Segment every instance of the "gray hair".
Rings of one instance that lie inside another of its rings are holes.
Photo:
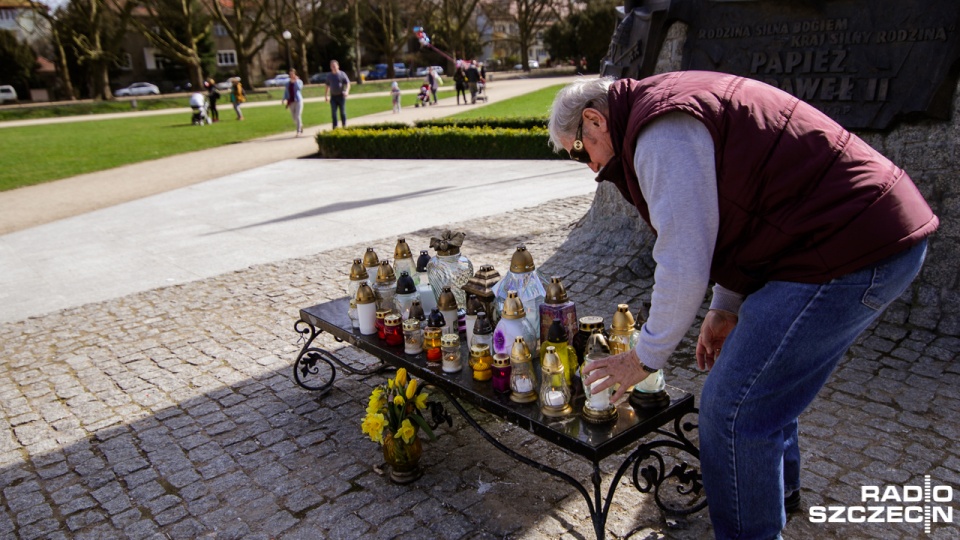
[[[601,78],[579,78],[558,92],[551,107],[548,127],[550,138],[550,144],[555,153],[565,149],[560,141],[561,137],[570,138],[574,136],[584,110],[590,102],[592,107],[606,115],[608,111],[608,91],[615,79],[611,77]]]

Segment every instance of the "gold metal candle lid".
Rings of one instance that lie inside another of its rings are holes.
[[[376,310],[376,318],[379,319],[383,319],[385,320],[387,316],[391,314],[391,310],[387,309],[379,309],[381,310]]]
[[[411,318],[403,321],[402,326],[404,331],[411,331],[411,332],[415,331],[420,330],[420,321],[416,319]]]
[[[369,277],[368,273],[365,267],[364,267],[360,258],[355,258],[351,267],[350,272],[350,280],[353,281],[367,280]]]
[[[580,318],[579,319],[579,330],[586,332],[591,332],[603,329],[603,321],[602,317],[596,316],[585,316]]]
[[[405,240],[406,239],[402,237],[398,238],[396,246],[394,252],[394,259],[412,259],[412,253],[408,245]]]
[[[585,356],[599,356],[601,357],[609,355],[610,351],[606,338],[600,333],[593,333],[589,338],[585,347]]]
[[[393,268],[387,260],[385,260],[380,262],[379,268],[377,274],[376,282],[379,284],[384,284],[393,282],[397,279]]]
[[[481,299],[492,300],[495,296],[492,289],[501,278],[500,274],[495,270],[493,265],[481,265],[479,270],[461,287],[465,292],[474,294]]]
[[[435,237],[430,239],[430,247],[436,250],[438,256],[446,256],[460,253],[460,248],[466,235],[462,232],[454,232],[446,229],[439,238]]]
[[[470,353],[471,357],[478,358],[490,355],[490,346],[485,343],[473,344],[470,349]]]
[[[450,286],[444,286],[440,295],[437,301],[438,308],[442,311],[458,310],[456,299],[452,291]]]
[[[359,286],[355,298],[356,304],[368,304],[376,302],[376,296],[372,288],[366,282],[362,282]]]
[[[546,289],[545,303],[550,304],[561,304],[570,301],[561,281],[560,277],[556,276],[552,276],[549,284],[547,284]]]
[[[504,306],[501,314],[504,319],[521,319],[525,317],[526,313],[522,302],[518,296],[517,290],[509,290],[508,295],[504,303]]]
[[[380,261],[378,256],[372,247],[368,247],[363,257],[363,265],[367,268],[378,266]]]
[[[531,353],[525,341],[522,336],[517,336],[511,348],[510,359],[512,364],[528,362],[529,363],[531,360]]]
[[[617,310],[613,316],[611,330],[616,333],[623,334],[628,334],[633,331],[635,324],[634,318],[630,312],[628,304],[618,304]]]
[[[459,346],[459,336],[456,334],[449,333],[447,334],[443,334],[441,338],[441,346],[450,347]]]
[[[523,273],[533,271],[535,267],[534,261],[524,244],[517,247],[511,259],[510,271],[516,273]]]
[[[400,315],[394,314],[389,314],[384,317],[384,322],[386,326],[399,326],[401,323],[401,319]]]
[[[542,370],[546,373],[557,373],[561,371],[563,367],[559,357],[556,353],[556,349],[552,346],[548,346],[542,361]]]
[[[498,353],[493,355],[493,367],[500,368],[510,367],[510,355],[503,353]]]

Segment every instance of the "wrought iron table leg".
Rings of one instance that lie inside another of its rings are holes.
[[[656,504],[667,514],[682,515],[696,512],[707,506],[705,501],[685,509],[675,509],[663,503],[660,497],[660,486],[664,481],[674,478],[684,484],[690,484],[690,488],[678,488],[678,492],[685,495],[693,493],[699,495],[701,488],[699,472],[685,464],[676,466],[669,474],[665,473],[663,456],[654,449],[669,447],[690,453],[692,457],[699,458],[699,450],[680,430],[682,416],[675,419],[675,432],[659,429],[654,432],[666,436],[668,440],[659,440],[643,444],[627,457],[610,483],[606,497],[602,497],[602,478],[599,462],[593,462],[593,471],[591,478],[594,493],[593,498],[583,484],[568,474],[533,460],[506,446],[491,435],[474,419],[454,397],[441,388],[436,388],[443,393],[465,421],[498,450],[518,461],[567,482],[581,494],[589,510],[597,539],[602,540],[605,536],[605,528],[610,506],[620,479],[629,467],[634,463],[634,484],[640,492],[648,493],[653,489]],[[660,466],[650,465],[640,473],[648,483],[644,485],[638,482],[637,473],[640,464],[647,458],[655,455]],[[688,432],[693,424],[686,424]],[[660,470],[658,474],[651,472]]]
[[[299,341],[305,342],[293,365],[293,372],[295,383],[308,390],[317,391],[323,396],[331,389],[336,377],[337,370],[335,364],[351,374],[364,376],[382,372],[394,367],[382,361],[366,369],[357,369],[345,363],[332,353],[324,349],[311,346],[314,340],[322,331],[300,318],[295,324],[295,330],[300,336]],[[321,384],[314,384],[310,381],[315,378],[319,379]]]

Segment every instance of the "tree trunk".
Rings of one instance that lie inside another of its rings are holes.
[[[101,60],[91,62],[91,84],[94,86],[92,94],[96,100],[109,100],[113,98],[112,91],[110,87],[109,74],[109,66],[108,62]]]
[[[72,101],[77,99],[75,91],[69,71],[64,48],[58,33],[55,39],[57,50],[57,69],[62,84],[63,98]]]
[[[190,80],[192,87],[196,92],[203,88],[203,72],[198,58],[196,63],[189,63],[187,66]]]

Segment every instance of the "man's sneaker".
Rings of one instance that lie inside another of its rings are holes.
[[[799,488],[788,495],[785,495],[784,500],[784,505],[786,513],[791,513],[795,512],[800,509],[801,503],[801,493]]]

